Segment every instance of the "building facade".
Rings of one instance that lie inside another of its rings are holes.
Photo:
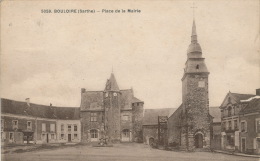
[[[239,137],[240,143],[240,149],[239,147],[240,152],[244,153],[253,154],[260,154],[260,97],[256,98],[255,98],[248,102],[248,105],[243,109],[239,112],[240,128],[240,133]]]
[[[34,131],[36,130],[36,122],[35,118],[31,117],[21,116],[12,115],[8,114],[2,114],[1,119],[1,137],[2,145],[6,144],[10,144],[14,143],[14,144],[33,143],[34,141],[35,135]]]
[[[238,151],[240,142],[239,139],[239,114],[240,110],[244,109],[244,107],[248,104],[245,102],[241,102],[241,100],[245,100],[254,96],[255,95],[247,94],[243,94],[233,93],[229,92],[226,96],[222,103],[220,107],[221,111],[221,149],[234,151],[234,150]]]
[[[82,130],[82,142],[93,142],[98,141],[102,138],[112,142],[142,142],[142,130],[143,110],[143,106],[144,102],[134,97],[133,89],[120,90],[116,81],[114,74],[112,73],[110,77],[107,81],[104,91],[87,91],[83,88],[81,92],[81,96],[80,115]]]
[[[194,148],[210,148],[210,129],[212,121],[212,118],[209,113],[208,85],[208,78],[209,72],[207,68],[204,60],[206,59],[202,57],[202,51],[200,45],[197,40],[197,37],[195,21],[193,21],[191,40],[187,53],[187,60],[185,64],[184,74],[182,78],[182,104],[173,114],[169,119],[168,122],[169,127],[168,128],[169,143],[174,143],[180,146],[181,149],[190,150],[194,150]]]
[[[80,120],[57,120],[57,142],[61,143],[72,142],[76,143],[81,142],[81,125]]]
[[[226,96],[223,102],[220,107],[221,111],[221,149],[223,150],[240,152],[250,154],[260,154],[260,130],[259,132],[260,126],[260,89],[256,89],[256,95],[250,94],[243,94],[233,93],[229,92]]]
[[[79,112],[79,108],[69,107],[55,107],[50,104],[50,106],[41,105],[30,103],[29,98],[24,102],[16,101],[2,98],[1,101],[1,145],[12,144],[29,144],[31,143],[36,144],[40,144],[65,142],[80,142],[81,138]],[[68,130],[63,133],[66,138],[64,141],[59,138],[61,134],[59,130],[61,124],[68,125],[73,125],[74,130],[77,125],[77,131],[70,132]],[[71,135],[71,139],[69,139],[69,135]],[[74,139],[76,135],[76,139]]]

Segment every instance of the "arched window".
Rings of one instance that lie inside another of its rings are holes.
[[[124,129],[123,132],[123,137],[130,137],[130,133],[129,129]]]
[[[94,129],[90,130],[91,139],[92,138],[98,138],[98,130]]]

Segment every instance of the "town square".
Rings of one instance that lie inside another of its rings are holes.
[[[259,4],[257,0],[247,1],[240,0],[223,2],[217,1],[183,1],[167,0],[163,3],[148,1],[129,1],[124,2],[67,1],[63,2],[38,1],[31,6],[32,1],[1,1],[1,8],[1,50],[1,157],[3,161],[47,160],[60,161],[66,160],[89,161],[104,160],[133,161],[165,161],[180,160],[207,161],[260,160],[260,123],[259,26]],[[91,13],[86,9],[91,7]],[[18,12],[9,12],[15,9]],[[81,10],[81,14],[75,14]]]

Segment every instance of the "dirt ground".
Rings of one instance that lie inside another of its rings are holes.
[[[30,151],[19,153],[10,153],[2,154],[2,161],[70,161],[75,161],[112,161],[259,161],[259,159],[255,158],[236,156],[217,153],[207,152],[183,152],[169,151],[154,149],[148,146],[148,145],[132,143],[126,143],[122,144],[114,144],[113,147],[93,147],[89,145],[65,146],[50,149],[46,148]]]

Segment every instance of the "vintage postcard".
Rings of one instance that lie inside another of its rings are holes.
[[[225,161],[260,161],[260,97],[259,10],[260,6],[258,0],[151,0],[121,0],[77,0],[2,0],[0,8],[1,24],[0,68],[1,110],[1,161],[40,161],[44,160],[59,161],[67,160],[74,161],[134,161],[188,161]]]

